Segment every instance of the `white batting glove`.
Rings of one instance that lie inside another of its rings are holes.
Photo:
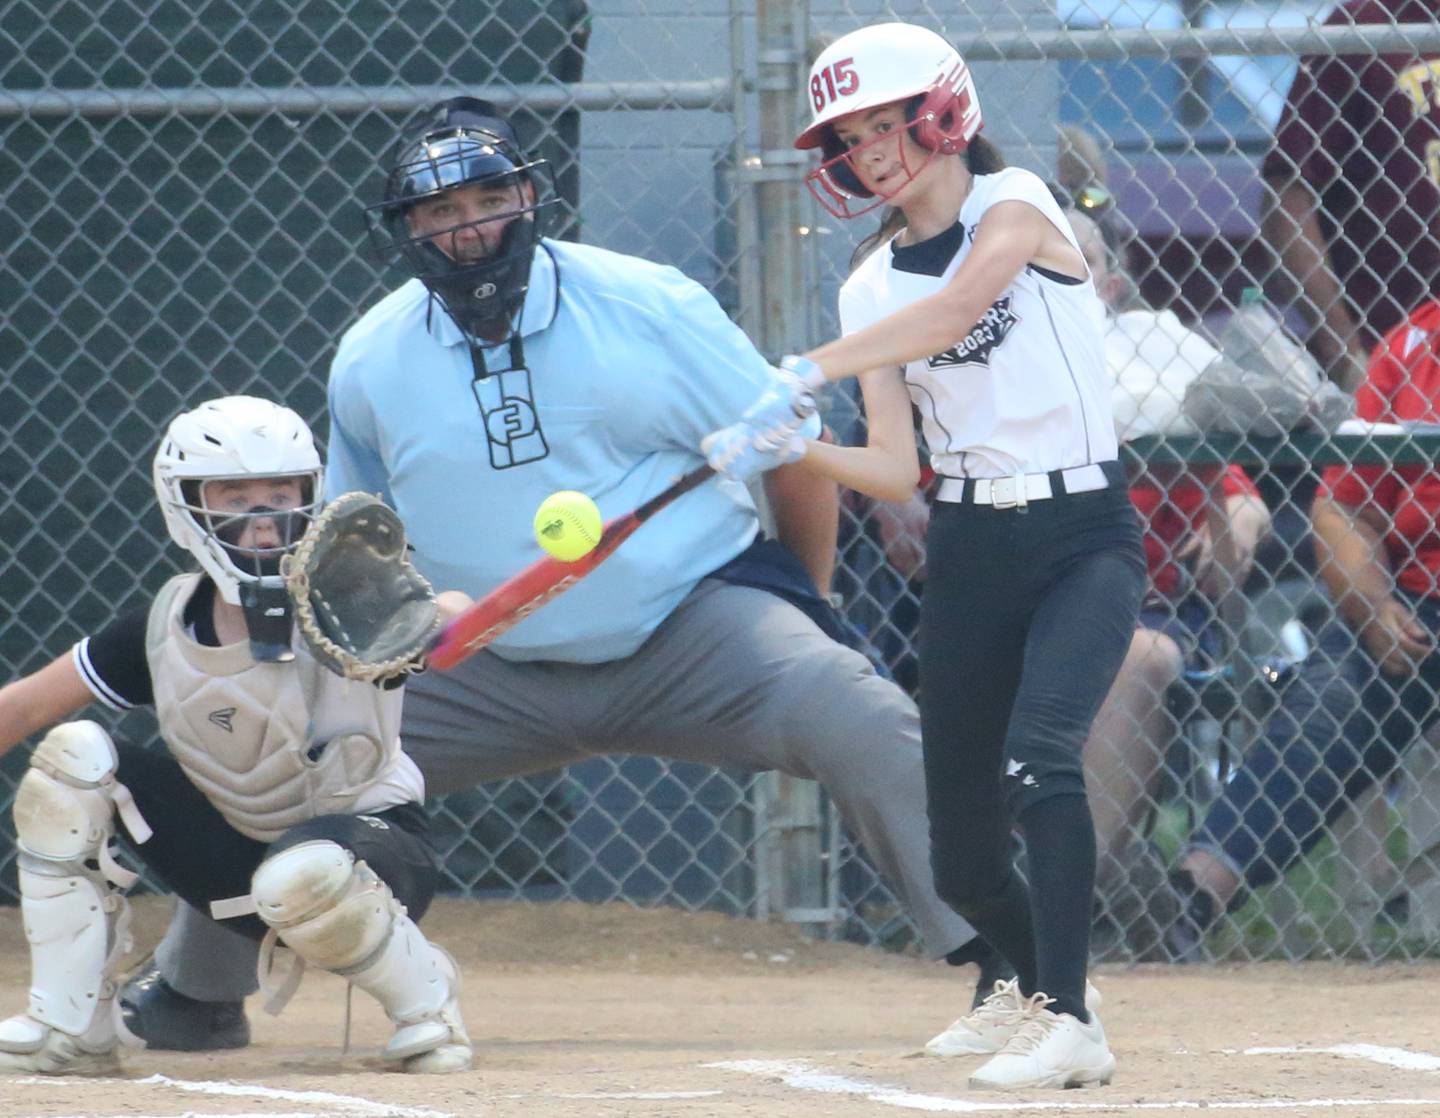
[[[817,363],[791,354],[772,368],[773,382],[735,423],[706,436],[700,445],[713,469],[726,476],[742,480],[797,459],[805,454],[805,439],[819,437],[820,427],[813,390],[825,382]]]
[[[711,467],[724,476],[741,481],[747,481],[754,476],[803,457],[807,449],[807,440],[820,437],[822,425],[818,413],[812,412],[808,418],[799,422],[799,428],[778,443],[773,431],[760,436],[747,420],[738,421],[707,436],[701,441],[701,449]]]
[[[773,382],[741,417],[741,423],[748,423],[757,442],[763,448],[780,449],[798,432],[802,422],[816,412],[814,388],[824,381],[817,364],[805,358],[791,355],[782,358],[778,366],[772,367]]]

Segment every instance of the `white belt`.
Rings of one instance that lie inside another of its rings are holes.
[[[1052,483],[1052,473],[1031,473],[999,478],[966,479],[950,477],[943,480],[937,493],[937,500],[965,504],[965,487],[968,479],[974,488],[967,502],[1002,509],[1023,507],[1029,502],[1049,499],[1058,495]],[[1107,488],[1109,483],[1101,464],[1092,463],[1055,472],[1063,483],[1063,493],[1078,493]]]

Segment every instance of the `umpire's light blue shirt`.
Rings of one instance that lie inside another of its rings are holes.
[[[465,337],[418,281],[409,281],[365,314],[343,337],[330,372],[327,492],[332,496],[355,489],[380,493],[403,518],[418,567],[439,590],[459,589],[477,598],[543,555],[533,535],[533,517],[540,503],[555,490],[578,490],[595,499],[605,519],[633,509],[704,460],[697,450],[702,436],[737,419],[771,381],[770,367],[704,288],[672,268],[600,249],[546,240],[536,253],[521,322],[526,371],[496,372],[476,383]],[[759,527],[755,508],[743,485],[712,479],[655,516],[597,570],[505,634],[490,647],[505,659],[601,662],[631,654],[701,579],[752,543]],[[507,369],[509,345],[484,350],[489,370]]]

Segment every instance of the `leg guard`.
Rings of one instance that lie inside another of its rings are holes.
[[[23,918],[31,952],[32,976],[27,1012],[0,1023],[0,1070],[64,1074],[104,1074],[116,1070],[120,1045],[137,1043],[120,1022],[114,980],[118,958],[129,949],[128,906],[111,882],[128,886],[136,877],[116,865],[107,846],[113,832],[116,755],[112,741],[95,722],[74,722],[55,727],[40,743],[16,792],[13,811],[19,849],[18,870]]]
[[[261,919],[276,932],[280,940],[307,963],[343,977],[375,997],[398,1029],[382,1053],[388,1059],[404,1062],[405,1071],[442,1072],[462,1070],[470,1065],[471,1047],[458,1008],[459,972],[448,953],[428,942],[387,887],[364,863],[333,842],[318,840],[298,844],[268,858],[257,869],[252,882],[252,896]]]

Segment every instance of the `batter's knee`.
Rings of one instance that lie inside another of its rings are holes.
[[[1036,702],[1013,722],[1005,745],[1001,778],[1001,792],[1011,818],[1018,818],[1029,808],[1054,796],[1085,795],[1083,768],[1083,748],[1090,729],[1089,721],[1078,718],[1058,700],[1045,707]]]
[[[1057,796],[1087,796],[1080,760],[1077,756],[1071,762],[1043,765],[1023,763],[1012,773],[1008,764],[1006,774],[1002,779],[1002,791],[1008,811],[1014,819],[1020,819],[1028,809]]]
[[[992,914],[1001,910],[1009,903],[1008,898],[1013,870],[1010,866],[991,867],[977,865],[974,860],[960,858],[944,861],[937,857],[933,860],[935,889],[938,896],[958,914],[976,927],[984,927]]]

